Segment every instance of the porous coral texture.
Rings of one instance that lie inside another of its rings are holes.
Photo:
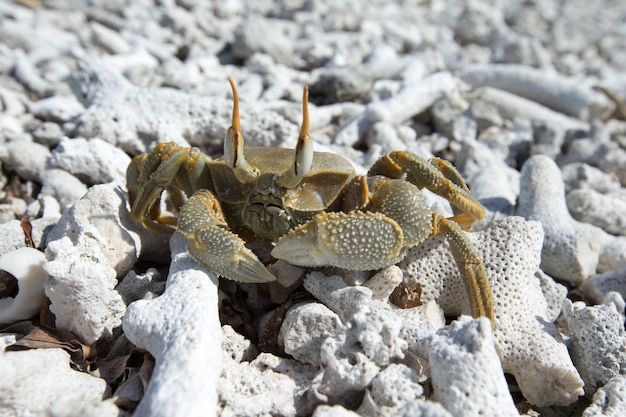
[[[569,346],[572,358],[580,373],[585,383],[585,392],[590,395],[600,386],[604,385],[613,377],[626,374],[626,333],[624,329],[623,307],[625,302],[621,299],[614,303],[586,307],[578,304],[574,304],[569,300],[565,300],[563,309],[569,330],[572,334]],[[614,293],[618,297],[622,297],[618,294]]]
[[[488,229],[468,235],[482,259],[492,288],[495,314],[494,338],[504,371],[515,376],[522,392],[529,402],[536,405],[568,405],[583,394],[583,383],[554,324],[546,319],[546,302],[535,274],[539,267],[543,235],[542,227],[538,222],[525,220],[519,217],[510,217],[494,221]],[[422,288],[422,303],[435,299],[449,315],[470,314],[468,297],[462,277],[445,241],[439,238],[433,238],[410,250],[408,255],[399,265],[403,271],[407,284],[419,284]]]
[[[502,417],[519,415],[512,400],[495,348],[489,320],[483,319],[472,320],[464,315],[461,319],[439,330],[433,338],[429,352],[429,359],[431,367],[434,398],[456,417],[487,416]]]

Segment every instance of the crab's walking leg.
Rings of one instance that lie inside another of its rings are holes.
[[[477,316],[485,316],[493,320],[494,315],[492,294],[489,282],[481,260],[474,247],[463,232],[470,230],[475,221],[483,218],[485,214],[485,209],[479,202],[472,197],[467,186],[458,172],[452,165],[440,159],[436,158],[427,161],[412,153],[400,151],[394,151],[379,159],[371,168],[368,175],[381,175],[391,178],[403,178],[420,188],[425,188],[443,197],[450,202],[456,212],[452,218],[446,218],[439,214],[433,214],[432,233],[436,235],[444,235],[448,240],[452,253],[467,286],[472,306],[472,315]]]
[[[473,223],[485,216],[485,208],[471,196],[468,189],[460,175],[453,166],[436,158],[429,162],[412,153],[400,151],[394,151],[379,159],[371,168],[368,175],[383,175],[390,178],[400,178],[406,175],[406,180],[421,188],[426,188],[448,200],[458,214],[451,218],[465,230],[470,230]]]
[[[273,281],[276,279],[258,259],[254,253],[245,246],[245,242],[235,234],[229,230],[220,206],[209,190],[200,190],[191,197],[182,208],[178,222],[178,230],[187,238],[188,251],[197,262],[206,269],[230,279],[245,282],[257,283]]]
[[[178,209],[185,197],[177,194],[183,193],[186,197],[191,195],[195,190],[208,187],[207,181],[209,177],[206,165],[206,158],[198,148],[183,148],[172,142],[158,144],[150,153],[136,156],[127,169],[127,178],[130,206],[133,219],[147,228],[163,232],[173,233],[176,222],[176,217],[163,216],[160,212],[160,205],[161,195],[166,188],[172,192],[172,200],[178,201]]]
[[[491,287],[481,260],[474,246],[468,239],[465,233],[457,223],[451,220],[444,218],[441,214],[433,213],[433,226],[434,234],[445,236],[449,244],[451,252],[463,277],[465,283],[470,296],[472,313],[474,317],[484,316],[488,318],[494,323],[494,308]]]

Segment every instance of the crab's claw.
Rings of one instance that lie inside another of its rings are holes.
[[[269,272],[252,251],[247,248],[244,241],[235,234],[229,230],[218,202],[208,190],[200,190],[191,197],[182,208],[178,223],[178,229],[187,239],[189,253],[202,267],[227,278],[243,282],[260,283],[273,281],[277,279]]]
[[[398,262],[404,254],[402,229],[395,221],[379,213],[367,212],[355,212],[349,213],[332,212],[320,214],[310,221],[293,230],[281,238],[271,253],[275,258],[284,260],[292,264],[303,266],[323,266],[328,265],[353,270],[372,270],[381,268]]]

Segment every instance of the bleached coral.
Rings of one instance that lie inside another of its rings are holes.
[[[570,404],[583,394],[582,381],[572,363],[566,348],[555,326],[547,318],[546,301],[535,274],[539,267],[544,232],[539,222],[523,220],[517,216],[494,221],[491,227],[480,232],[468,234],[482,259],[492,287],[495,313],[494,336],[504,371],[511,373],[515,376],[522,392],[529,402],[536,405],[561,405]],[[470,314],[469,301],[462,278],[444,239],[433,238],[410,250],[406,258],[399,265],[404,272],[405,282],[422,285],[421,299],[423,303],[435,299],[448,315]]]
[[[626,376],[616,376],[610,380],[607,384],[597,390],[593,397],[592,404],[583,412],[582,417],[621,417],[626,415]]]
[[[519,415],[510,394],[495,347],[489,321],[483,318],[474,320],[464,315],[461,319],[439,330],[432,340],[429,352],[429,359],[431,367],[434,396],[453,416],[490,416],[499,417]]]
[[[589,394],[595,392],[596,388],[605,384],[613,377],[626,374],[626,334],[624,330],[624,319],[616,304],[609,302],[605,304],[587,307],[574,304],[569,300],[565,300],[563,309],[569,330],[572,334],[569,347],[573,360],[585,383],[585,392]],[[623,309],[624,302],[621,298],[617,303]],[[617,293],[613,293],[618,297],[620,297]]]
[[[526,161],[522,169],[520,180],[521,187],[517,214],[529,220],[536,220],[542,223],[546,235],[542,252],[541,266],[544,271],[552,276],[574,283],[579,283],[596,272],[600,254],[604,240],[604,234],[602,230],[596,227],[579,222],[573,219],[568,210],[565,199],[565,189],[559,168],[553,160],[543,155],[535,155]]]
[[[181,235],[175,234],[171,241],[172,259],[166,290],[160,297],[150,300],[138,300],[129,305],[123,320],[123,330],[128,339],[134,344],[149,351],[156,358],[156,365],[146,392],[135,412],[134,416],[197,416],[212,415],[217,408],[217,390],[222,358],[221,330],[218,315],[217,277],[201,270],[186,251],[186,242]],[[171,397],[178,398],[174,403]]]

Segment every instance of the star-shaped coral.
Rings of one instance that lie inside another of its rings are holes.
[[[569,356],[567,349],[555,325],[548,320],[546,314],[547,304],[535,274],[538,270],[541,259],[541,250],[544,236],[541,224],[535,221],[527,221],[519,217],[508,217],[494,222],[488,229],[469,235],[483,260],[493,293],[495,313],[494,333],[496,348],[500,356],[504,371],[515,376],[522,392],[528,401],[536,405],[566,405],[575,401],[583,392],[583,383]],[[419,284],[422,290],[421,299],[423,303],[433,300],[437,301],[447,315],[470,314],[469,300],[458,268],[443,239],[433,238],[410,250],[407,256],[399,265],[404,273],[404,279],[407,284]]]

